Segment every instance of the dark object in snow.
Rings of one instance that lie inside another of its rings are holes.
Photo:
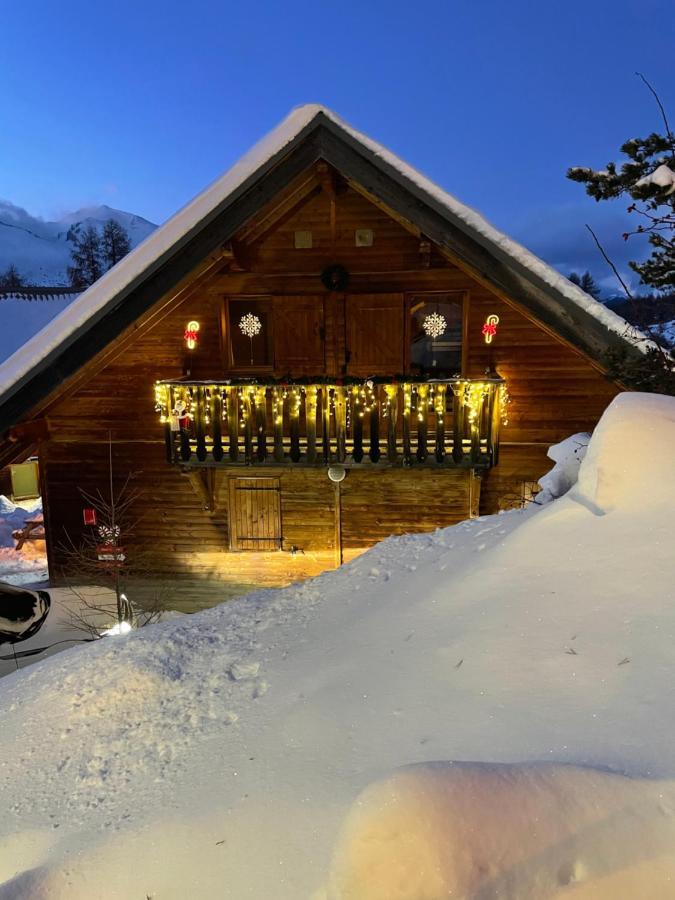
[[[47,617],[51,606],[51,599],[48,593],[40,590],[34,591],[0,582],[0,644],[5,643],[12,644],[23,641],[31,637],[39,631]]]

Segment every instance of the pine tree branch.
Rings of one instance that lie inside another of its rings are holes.
[[[665,110],[658,94],[651,84],[641,72],[634,73],[640,78],[650,91],[654,97],[661,113],[667,135],[671,145],[671,155],[674,160],[675,158],[675,138],[670,128]]]
[[[635,298],[631,292],[614,264],[605,251],[595,233],[589,224],[585,224],[585,226],[592,236],[598,249],[605,260],[612,270],[617,279],[620,283],[628,299],[633,303],[635,303]]]
[[[612,270],[617,279],[620,283],[626,295],[632,306],[635,318],[640,325],[640,329],[645,332],[653,344],[664,365],[668,366],[669,356],[654,335],[649,323],[644,323],[642,314],[638,307],[635,296],[632,294],[617,268],[604,249],[592,228],[587,223],[585,226],[592,236],[601,254]]]

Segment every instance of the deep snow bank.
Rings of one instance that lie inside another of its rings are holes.
[[[2,680],[0,700],[0,897],[99,900],[138,896],[297,900],[325,885],[338,832],[360,792],[404,766],[436,760],[471,760],[493,764],[548,761],[610,767],[633,776],[675,778],[675,679],[675,566],[671,520],[675,498],[675,399],[630,394],[613,402],[591,442],[576,489],[543,507],[481,519],[430,534],[388,539],[350,565],[297,587],[256,594],[195,616],[58,656]],[[598,879],[617,874],[594,850],[584,862]],[[489,871],[473,898],[489,896]],[[671,834],[666,804],[661,835]],[[649,900],[670,896],[652,892],[638,895]]]
[[[344,825],[327,888],[314,900],[439,900],[444,897],[525,900],[550,900],[572,896],[577,900],[616,900],[620,898],[671,898],[675,876],[675,783],[629,778],[595,769],[550,764],[496,765],[461,763],[430,763],[407,767],[367,788],[357,800]]]

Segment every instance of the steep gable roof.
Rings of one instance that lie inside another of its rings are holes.
[[[322,158],[411,223],[492,286],[528,308],[541,321],[594,358],[612,345],[638,346],[645,339],[623,319],[586,294],[544,262],[491,225],[483,216],[457,200],[376,142],[351,128],[331,111],[317,104],[299,107],[251,149],[230,170],[166,222],[79,297],[69,307],[0,366],[0,430],[12,425],[129,325],[207,256],[232,237],[250,216],[311,164]]]

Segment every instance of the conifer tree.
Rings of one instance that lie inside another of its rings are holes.
[[[23,278],[14,264],[10,264],[4,273],[0,274],[0,290],[9,291],[19,290],[26,286]]]
[[[588,294],[598,300],[600,295],[600,290],[590,272],[586,271],[580,277],[577,272],[572,272],[569,277],[569,280],[578,286]]]
[[[629,262],[630,267],[639,275],[642,283],[656,289],[655,299],[667,300],[665,294],[675,288],[675,136],[671,130],[665,110],[655,90],[643,76],[637,73],[654,96],[663,120],[663,132],[630,139],[621,146],[620,151],[627,158],[618,166],[613,162],[608,163],[605,169],[597,170],[587,167],[572,167],[567,172],[568,178],[585,185],[587,194],[597,201],[630,197],[628,211],[636,221],[635,228],[623,235],[625,241],[634,236],[646,236],[651,252],[646,260]],[[649,325],[655,321],[665,321],[659,312],[656,318],[647,318],[647,306],[634,296],[593,231],[589,228],[602,254],[613,270],[635,312],[633,320],[653,341],[643,354],[629,354],[624,351],[609,352],[605,359],[609,376],[637,389],[675,395],[675,356],[669,348],[663,346],[663,337]]]
[[[629,262],[630,266],[640,277],[643,284],[662,290],[675,288],[675,139],[658,96],[647,82],[655,96],[663,117],[664,133],[653,133],[644,138],[637,137],[626,141],[619,150],[627,159],[620,164],[609,162],[605,169],[597,170],[587,167],[573,167],[568,170],[567,177],[586,186],[586,192],[597,201],[630,196],[631,202],[627,210],[637,220],[634,229],[623,234],[625,240],[636,235],[646,236],[652,251],[644,262]]]
[[[68,275],[73,287],[83,289],[91,285],[103,274],[104,269],[101,257],[101,242],[97,229],[90,225],[80,234],[74,234],[71,239],[73,244],[71,251],[72,265],[68,267]]]
[[[101,241],[101,255],[106,269],[110,268],[122,259],[129,252],[131,248],[129,236],[126,230],[115,220],[111,218],[104,223]]]

